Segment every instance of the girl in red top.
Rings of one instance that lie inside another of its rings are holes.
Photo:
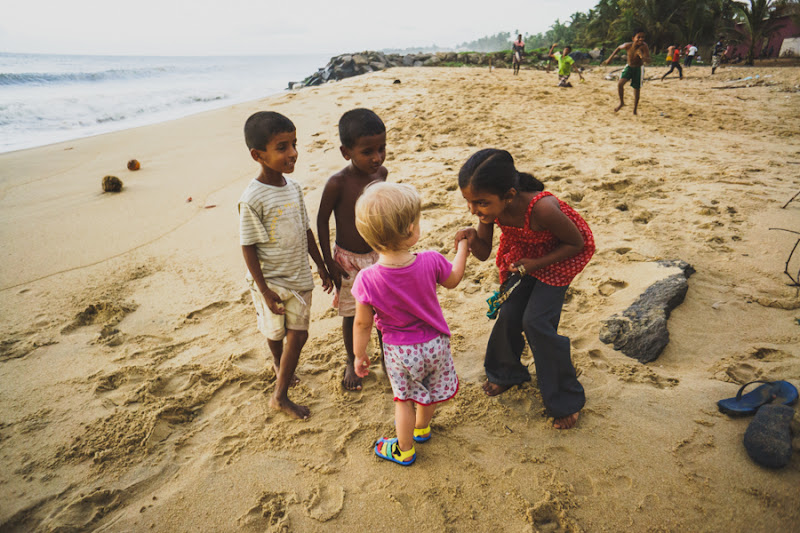
[[[585,402],[584,392],[571,361],[569,339],[556,333],[568,284],[586,265],[596,249],[591,229],[576,211],[543,189],[544,185],[529,174],[517,172],[510,152],[494,149],[483,149],[470,157],[459,172],[459,187],[471,211],[479,220],[477,229],[472,227],[459,230],[455,242],[467,238],[471,253],[482,262],[491,255],[495,224],[501,229],[496,261],[502,283],[514,271],[522,276],[521,282],[501,307],[486,350],[485,365],[487,380],[482,387],[488,396],[497,396],[515,385],[531,379],[527,367],[520,362],[526,336],[533,352],[538,383],[548,415],[554,418],[554,428],[565,429],[573,427]]]

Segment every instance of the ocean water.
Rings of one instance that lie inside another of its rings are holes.
[[[37,146],[164,121],[236,103],[260,98],[286,90],[289,82],[300,81],[327,63],[330,57],[321,55],[209,57],[87,56],[20,54],[0,53],[0,153]]]

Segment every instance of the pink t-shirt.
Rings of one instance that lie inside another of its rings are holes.
[[[417,254],[414,262],[410,265],[400,268],[390,268],[376,264],[360,271],[357,275],[351,292],[358,302],[372,306],[375,312],[375,325],[382,332],[384,342],[391,345],[407,345],[427,342],[441,335],[450,336],[450,332],[443,315],[436,293],[437,284],[442,284],[450,276],[453,266],[446,258],[436,251],[425,251]]]

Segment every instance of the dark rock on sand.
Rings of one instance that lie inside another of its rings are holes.
[[[107,175],[102,180],[101,184],[103,191],[108,192],[120,192],[123,187],[123,182],[119,178],[115,176]]]
[[[660,280],[652,285],[629,307],[621,315],[616,314],[604,321],[600,333],[600,340],[608,345],[612,343],[615,349],[643,363],[647,363],[657,359],[670,340],[667,325],[667,320],[672,310],[682,303],[688,290],[688,278],[696,271],[685,261],[658,261],[661,265],[680,268],[681,272]]]
[[[794,414],[794,409],[786,405],[776,405],[768,404],[759,408],[744,434],[744,445],[750,458],[760,465],[772,468],[780,468],[786,466],[790,461],[792,453],[791,430],[791,424]]]

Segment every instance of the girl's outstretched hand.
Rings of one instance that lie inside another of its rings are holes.
[[[463,228],[457,231],[454,241],[454,249],[458,250],[460,240],[466,240],[468,245],[471,251],[472,245],[472,240],[477,237],[477,229],[471,227],[467,228]]]
[[[362,378],[368,376],[369,372],[370,359],[365,355],[362,357],[357,355],[354,362],[354,369],[357,375]]]

